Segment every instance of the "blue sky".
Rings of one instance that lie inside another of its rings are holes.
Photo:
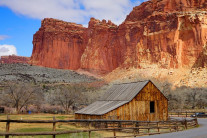
[[[0,27],[0,56],[7,55],[15,54],[21,56],[27,56],[27,57],[31,56],[33,47],[32,42],[33,38],[33,34],[38,30],[41,24],[41,20],[44,18],[53,18],[60,19],[65,21],[78,23],[87,26],[88,22],[92,16],[100,20],[104,19],[109,20],[119,25],[125,18],[127,14],[131,11],[133,7],[138,5],[145,0],[0,0],[0,16],[1,20]]]

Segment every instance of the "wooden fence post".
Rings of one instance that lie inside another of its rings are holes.
[[[91,126],[91,122],[88,122],[89,134],[89,138],[91,138],[91,130],[90,132]]]
[[[113,135],[114,133],[114,138],[116,138],[116,131],[114,127]]]
[[[187,125],[187,120],[185,119],[184,123],[185,125],[186,130],[188,128]]]
[[[123,123],[119,122],[119,126],[117,127],[122,128],[122,124]]]
[[[136,137],[136,122],[133,122],[133,124],[134,130],[133,128],[134,133],[134,137]]]
[[[88,122],[88,128],[90,131],[91,123],[91,122]]]
[[[116,132],[115,127],[115,123],[113,121],[113,125],[114,131],[113,130],[114,138],[116,138]]]
[[[150,133],[149,120],[147,123],[148,129],[148,133]]]
[[[193,119],[195,120],[196,127],[198,127],[198,122],[197,118]]]
[[[177,124],[176,129],[178,132],[179,130],[179,126]]]
[[[105,122],[105,128],[108,128],[108,124],[109,123]]]
[[[53,119],[54,123],[53,121],[53,131],[56,131],[56,124],[55,120],[56,120],[54,115]],[[53,138],[57,137],[55,136],[57,135],[53,135]]]
[[[137,132],[139,135],[139,122],[136,122]]]
[[[6,128],[6,132],[9,132],[10,128],[10,123],[9,119],[10,121],[10,117],[11,116],[7,115],[7,119]],[[9,138],[9,135],[6,135],[5,138]]]
[[[169,122],[169,129],[171,133],[171,122]]]
[[[91,138],[91,131],[89,131],[89,138]]]
[[[159,126],[159,122],[157,122],[158,133],[159,132],[160,132]]]

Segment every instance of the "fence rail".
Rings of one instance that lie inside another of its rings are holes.
[[[196,115],[194,114],[199,112],[189,112],[185,111],[187,112],[177,111],[179,112],[169,112],[169,116],[173,116],[182,117],[191,117],[191,115]],[[207,116],[207,112],[203,112],[201,112],[206,114],[204,115],[199,115],[199,117],[203,117],[206,118]]]
[[[9,136],[29,136],[48,135],[52,135],[53,137],[54,138],[58,135],[66,134],[70,134],[86,132],[88,133],[88,137],[91,138],[91,132],[104,131],[109,131],[113,135],[110,137],[107,138],[129,137],[132,137],[144,135],[151,135],[169,132],[174,132],[198,126],[198,123],[196,117],[195,119],[187,120],[185,119],[180,121],[176,120],[168,121],[159,121],[155,122],[141,121],[137,121],[115,120],[56,120],[55,117],[51,120],[10,120],[8,115],[7,120],[0,120],[0,122],[2,122],[6,123],[6,131],[0,133],[0,136],[4,136],[7,138],[9,138]],[[51,123],[53,127],[52,128],[51,132],[9,132],[11,123]],[[56,124],[58,123],[76,123],[76,125],[80,125],[84,126],[89,129],[82,130],[60,131],[56,131]],[[124,136],[119,136],[118,137],[117,132],[123,132],[127,134],[130,133],[130,135]],[[160,130],[168,130],[164,132]],[[153,130],[153,132],[150,131]]]

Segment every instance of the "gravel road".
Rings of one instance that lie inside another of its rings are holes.
[[[200,127],[196,128],[183,131],[170,133],[163,134],[157,135],[148,136],[140,137],[143,138],[148,138],[146,137],[153,138],[207,138],[207,119],[198,119],[198,124],[199,122]]]

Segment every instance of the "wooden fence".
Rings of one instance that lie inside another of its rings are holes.
[[[107,138],[129,137],[133,137],[145,135],[151,135],[165,133],[179,131],[186,129],[191,128],[198,126],[198,123],[196,117],[195,119],[187,120],[185,119],[180,121],[176,120],[168,121],[150,122],[142,121],[135,121],[113,120],[56,120],[54,117],[53,120],[10,120],[8,116],[7,120],[0,120],[0,122],[2,122],[6,123],[6,131],[0,133],[0,136],[5,136],[5,138],[9,138],[9,136],[35,136],[46,135],[50,135],[54,138],[58,135],[66,134],[70,134],[86,132],[88,133],[88,137],[91,138],[91,132],[104,131],[108,131],[110,132],[112,136]],[[50,123],[53,127],[51,131],[52,132],[9,132],[11,123]],[[83,130],[61,131],[56,131],[56,124],[58,123],[76,123],[74,124],[83,126],[88,129]],[[123,136],[119,136],[118,137],[117,132],[123,132],[131,135]],[[165,130],[166,131],[161,131],[161,130]]]
[[[199,112],[186,112],[188,111],[184,112],[176,111],[178,112],[169,112],[169,116],[173,116],[171,117],[175,116],[173,117],[191,117],[191,115],[196,115],[194,114]],[[203,117],[206,118],[207,116],[207,112],[202,112],[206,114],[202,116],[201,114],[199,117]]]

